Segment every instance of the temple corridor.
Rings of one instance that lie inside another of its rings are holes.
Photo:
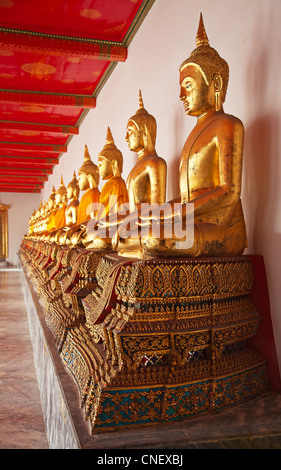
[[[19,273],[16,269],[0,270],[0,391],[0,449],[48,449],[48,444],[45,429],[33,357],[32,347],[30,339],[27,317]]]

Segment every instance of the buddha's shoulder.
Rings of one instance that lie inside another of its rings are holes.
[[[231,128],[239,128],[243,129],[244,126],[243,125],[242,121],[237,117],[233,115],[225,113],[219,113],[216,117],[214,123],[218,124]]]
[[[163,167],[167,165],[165,160],[161,157],[156,154],[155,155],[146,157],[146,165],[149,166],[154,167],[163,166]]]

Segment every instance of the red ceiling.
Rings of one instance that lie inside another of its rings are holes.
[[[79,133],[79,127],[87,110],[95,107],[99,92],[117,62],[124,62],[127,57],[127,49],[133,37],[155,0],[0,0],[0,192],[40,192],[46,179],[62,154],[67,151],[67,146],[71,138]]]

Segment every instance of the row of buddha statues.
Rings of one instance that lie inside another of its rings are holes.
[[[251,298],[254,281],[251,257],[241,256],[247,244],[246,229],[240,197],[244,130],[240,119],[223,112],[229,74],[228,65],[209,44],[201,15],[196,41],[196,48],[180,67],[180,97],[186,114],[197,118],[197,123],[185,142],[181,155],[179,173],[180,196],[166,202],[167,164],[156,152],[156,120],[144,107],[141,91],[139,95],[139,109],[127,122],[126,139],[129,149],[137,154],[137,160],[125,182],[123,178],[123,155],[114,142],[111,130],[107,129],[106,141],[94,164],[85,144],[83,163],[66,187],[62,175],[59,189],[54,188],[46,204],[42,203],[32,215],[20,251],[21,265],[41,304],[45,323],[52,332],[59,356],[78,388],[80,402],[93,433],[128,426],[145,425],[180,420],[190,416],[219,410],[248,400],[263,392],[268,386],[266,365],[262,355],[247,343],[256,333],[260,323],[260,315]],[[184,224],[191,229],[184,232],[177,229]],[[105,181],[100,192],[100,180]]]
[[[239,119],[223,112],[223,108],[228,82],[229,71],[227,62],[210,46],[201,15],[196,41],[197,47],[180,67],[180,96],[186,115],[197,117],[197,123],[185,142],[180,159],[179,178],[180,196],[168,202],[168,212],[166,199],[167,163],[156,153],[156,120],[144,107],[141,92],[139,98],[139,109],[127,122],[126,140],[130,150],[137,153],[137,161],[125,182],[122,177],[123,156],[116,146],[111,132],[108,128],[105,146],[98,156],[97,165],[92,160],[85,145],[84,161],[78,172],[65,188],[62,176],[60,187],[52,192],[47,203],[40,205],[30,218],[28,236],[68,246],[80,245],[98,249],[103,248],[115,249],[119,255],[138,258],[180,256],[234,256],[242,254],[247,244],[246,229],[240,197],[244,132],[243,125]],[[169,236],[165,236],[165,224],[175,225],[180,206],[182,224],[190,217],[189,203],[192,203],[194,227],[192,243],[180,244],[173,230]],[[153,237],[149,231],[141,232],[141,228],[153,225],[155,217],[141,210],[146,204],[159,206],[157,222],[160,228],[158,237]],[[118,214],[116,221],[116,232],[103,238],[98,236],[98,228],[112,228],[107,217],[113,213]],[[126,216],[129,221],[132,214],[130,223],[136,226],[136,237],[123,237],[120,224]],[[105,181],[101,191],[98,187],[100,179]],[[118,211],[125,205],[126,209],[122,217]],[[95,203],[100,203],[103,209],[97,210]],[[79,202],[79,191],[85,192]]]

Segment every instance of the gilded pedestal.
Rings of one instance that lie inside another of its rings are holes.
[[[251,295],[254,280],[251,260],[246,256],[232,258],[154,259],[144,261],[125,259],[112,254],[102,257],[96,273],[97,287],[83,301],[86,323],[68,331],[61,353],[65,365],[74,378],[79,390],[81,403],[90,421],[93,432],[109,431],[124,426],[135,426],[161,423],[178,420],[191,416],[213,412],[241,403],[258,395],[268,387],[266,362],[256,350],[247,346],[247,340],[255,335],[260,323],[260,316],[252,302]]]

